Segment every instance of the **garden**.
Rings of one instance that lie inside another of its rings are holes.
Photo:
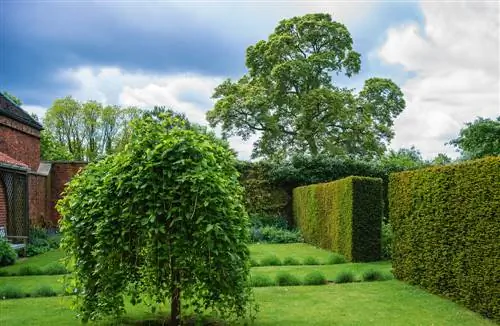
[[[26,246],[17,250],[5,239],[0,237],[0,325],[176,325],[493,325],[500,320],[499,264],[500,240],[500,156],[476,155],[465,147],[463,160],[423,161],[416,150],[388,151],[386,147],[394,135],[392,122],[406,107],[401,89],[388,79],[370,78],[359,93],[332,85],[330,74],[343,72],[349,77],[360,70],[360,55],[352,49],[352,39],[347,29],[327,14],[312,14],[281,21],[272,35],[246,50],[249,73],[237,82],[225,81],[214,90],[215,107],[206,114],[211,127],[221,126],[223,138],[203,126],[189,122],[183,115],[161,108],[130,115],[118,140],[108,139],[105,152],[84,148],[96,140],[80,143],[78,157],[92,161],[68,183],[57,205],[59,223],[51,230],[32,224]],[[225,136],[237,135],[247,138],[258,131],[262,137],[253,145],[256,162],[238,161]],[[47,125],[56,128],[79,103],[67,97],[48,111]],[[99,105],[91,101],[82,106],[86,123],[95,118]],[[454,144],[471,144],[464,132]],[[59,149],[69,150],[76,147],[61,143]]]

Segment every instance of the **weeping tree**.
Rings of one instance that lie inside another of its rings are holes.
[[[226,319],[253,317],[255,311],[251,291],[247,279],[249,275],[248,218],[242,203],[242,188],[239,184],[234,155],[223,142],[197,128],[188,127],[185,120],[178,116],[164,114],[160,117],[146,116],[132,123],[132,135],[125,149],[90,165],[70,182],[58,207],[61,216],[62,246],[67,253],[67,263],[74,271],[71,277],[71,288],[76,290],[76,307],[83,321],[94,320],[107,315],[120,316],[124,311],[124,296],[129,297],[133,305],[141,302],[151,306],[153,311],[160,305],[170,302],[173,325],[180,325],[181,306],[192,308],[197,315],[209,310]]]

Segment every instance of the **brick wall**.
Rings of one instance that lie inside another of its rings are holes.
[[[48,213],[48,193],[47,189],[48,185],[48,180],[47,176],[34,173],[30,173],[28,176],[29,194],[29,216],[31,225],[44,226],[49,226]]]
[[[6,117],[0,115],[0,151],[15,159],[28,165],[33,171],[37,171],[40,161],[40,135],[39,131],[33,128]]]
[[[7,215],[6,195],[5,190],[5,186],[4,186],[2,181],[0,179],[0,226],[6,227],[7,225],[6,221]]]
[[[83,162],[53,162],[50,174],[50,191],[49,210],[48,215],[51,222],[55,223],[59,220],[59,216],[55,208],[57,201],[61,198],[61,194],[63,191],[67,182],[69,182],[74,175],[79,172],[80,169],[86,166],[87,163]]]

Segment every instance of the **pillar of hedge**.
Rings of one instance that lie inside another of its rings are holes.
[[[362,177],[349,177],[337,181],[300,187],[293,189],[293,209],[295,222],[301,231],[306,242],[310,243],[319,247],[342,254],[350,261],[372,261],[379,260],[381,255],[381,228],[383,211],[382,180],[378,178]]]

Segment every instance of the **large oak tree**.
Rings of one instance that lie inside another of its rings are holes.
[[[296,153],[347,155],[362,157],[378,156],[384,152],[388,143],[393,137],[393,120],[403,111],[405,104],[402,92],[393,81],[382,78],[371,78],[365,81],[363,89],[357,93],[350,89],[340,87],[333,82],[332,77],[342,74],[350,77],[359,72],[361,65],[360,54],[353,50],[353,40],[348,30],[343,24],[333,21],[329,14],[309,14],[305,16],[282,20],[266,41],[262,40],[247,49],[246,59],[247,73],[239,81],[226,80],[216,88],[213,97],[216,101],[214,108],[206,116],[212,127],[220,125],[224,136],[238,135],[246,139],[253,135],[260,135],[254,146],[253,157],[284,158]]]

